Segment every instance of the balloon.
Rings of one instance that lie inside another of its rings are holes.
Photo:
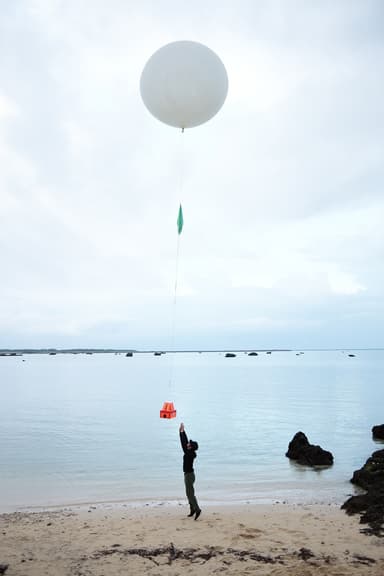
[[[190,41],[177,41],[164,46],[154,53],[147,62],[142,73],[140,83],[140,90],[142,99],[149,112],[159,120],[169,125],[183,129],[201,125],[213,117],[220,109],[224,103],[228,90],[228,79],[225,67],[217,55],[209,48],[199,43]]]

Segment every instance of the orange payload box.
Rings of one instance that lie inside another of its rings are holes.
[[[164,418],[168,419],[175,418],[176,416],[176,410],[174,406],[173,402],[164,402],[163,407],[160,411],[160,418]]]

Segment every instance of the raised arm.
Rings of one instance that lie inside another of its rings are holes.
[[[182,423],[181,422],[179,429],[180,439],[182,448],[185,454],[187,451],[188,438],[187,436],[184,428],[184,424]]]

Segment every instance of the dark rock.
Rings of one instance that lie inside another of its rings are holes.
[[[256,352],[251,352],[247,355],[252,356],[258,356],[258,353]]]
[[[372,430],[372,434],[375,439],[377,439],[384,440],[384,424],[381,425],[373,426]]]
[[[0,575],[5,574],[6,570],[8,569],[9,565],[7,564],[2,563],[1,565],[0,563]]]
[[[127,352],[126,355],[126,357],[132,357],[133,355],[133,353],[131,352]]]
[[[355,357],[355,354],[348,354],[349,357]]]
[[[360,514],[360,522],[370,525],[365,531],[366,533],[384,537],[384,450],[380,450],[373,453],[361,469],[354,472],[351,482],[366,491],[366,493],[350,497],[341,507],[349,514]]]
[[[233,358],[231,357],[236,357],[236,354],[232,353],[227,353],[226,352],[225,357],[229,358],[229,357]]]
[[[351,481],[354,484],[359,486],[365,490],[369,490],[371,488],[382,484],[384,487],[384,450],[379,450],[374,452],[361,469],[354,472]]]
[[[323,449],[319,446],[310,444],[305,434],[299,431],[295,435],[289,444],[286,454],[287,457],[296,461],[300,464],[312,466],[329,466],[333,464],[333,457],[332,453]]]

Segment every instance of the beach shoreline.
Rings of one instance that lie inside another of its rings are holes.
[[[166,502],[92,504],[25,512],[0,514],[0,564],[8,564],[7,576],[70,575],[76,576],[95,575],[145,574],[149,576],[188,574],[199,576],[224,571],[228,576],[255,573],[275,576],[286,575],[304,576],[321,575],[333,576],[354,575],[381,576],[384,572],[384,552],[383,539],[363,533],[364,525],[360,524],[358,516],[349,516],[335,504],[228,504],[204,503],[202,515],[197,521],[187,517],[188,507],[184,501],[170,503]]]
[[[177,487],[171,489],[167,486],[162,484],[143,486],[140,492],[128,484],[115,491],[114,497],[111,499],[111,489],[99,494],[92,490],[92,481],[87,493],[83,485],[79,491],[74,490],[70,492],[59,494],[60,485],[46,485],[46,491],[36,485],[28,486],[22,495],[22,485],[13,493],[3,485],[3,491],[0,497],[0,514],[6,513],[53,510],[71,507],[85,506],[95,504],[99,506],[118,506],[124,504],[142,506],[156,506],[165,503],[170,506],[178,506],[184,502],[183,486],[179,482]],[[246,489],[238,483],[234,484],[218,485],[214,490],[212,485],[207,489],[199,477],[197,488],[199,499],[204,505],[270,505],[278,503],[291,504],[323,504],[342,505],[351,495],[358,494],[361,490],[346,479],[337,481],[314,481],[314,470],[302,469],[307,475],[304,480],[291,481],[257,482],[248,485]]]

